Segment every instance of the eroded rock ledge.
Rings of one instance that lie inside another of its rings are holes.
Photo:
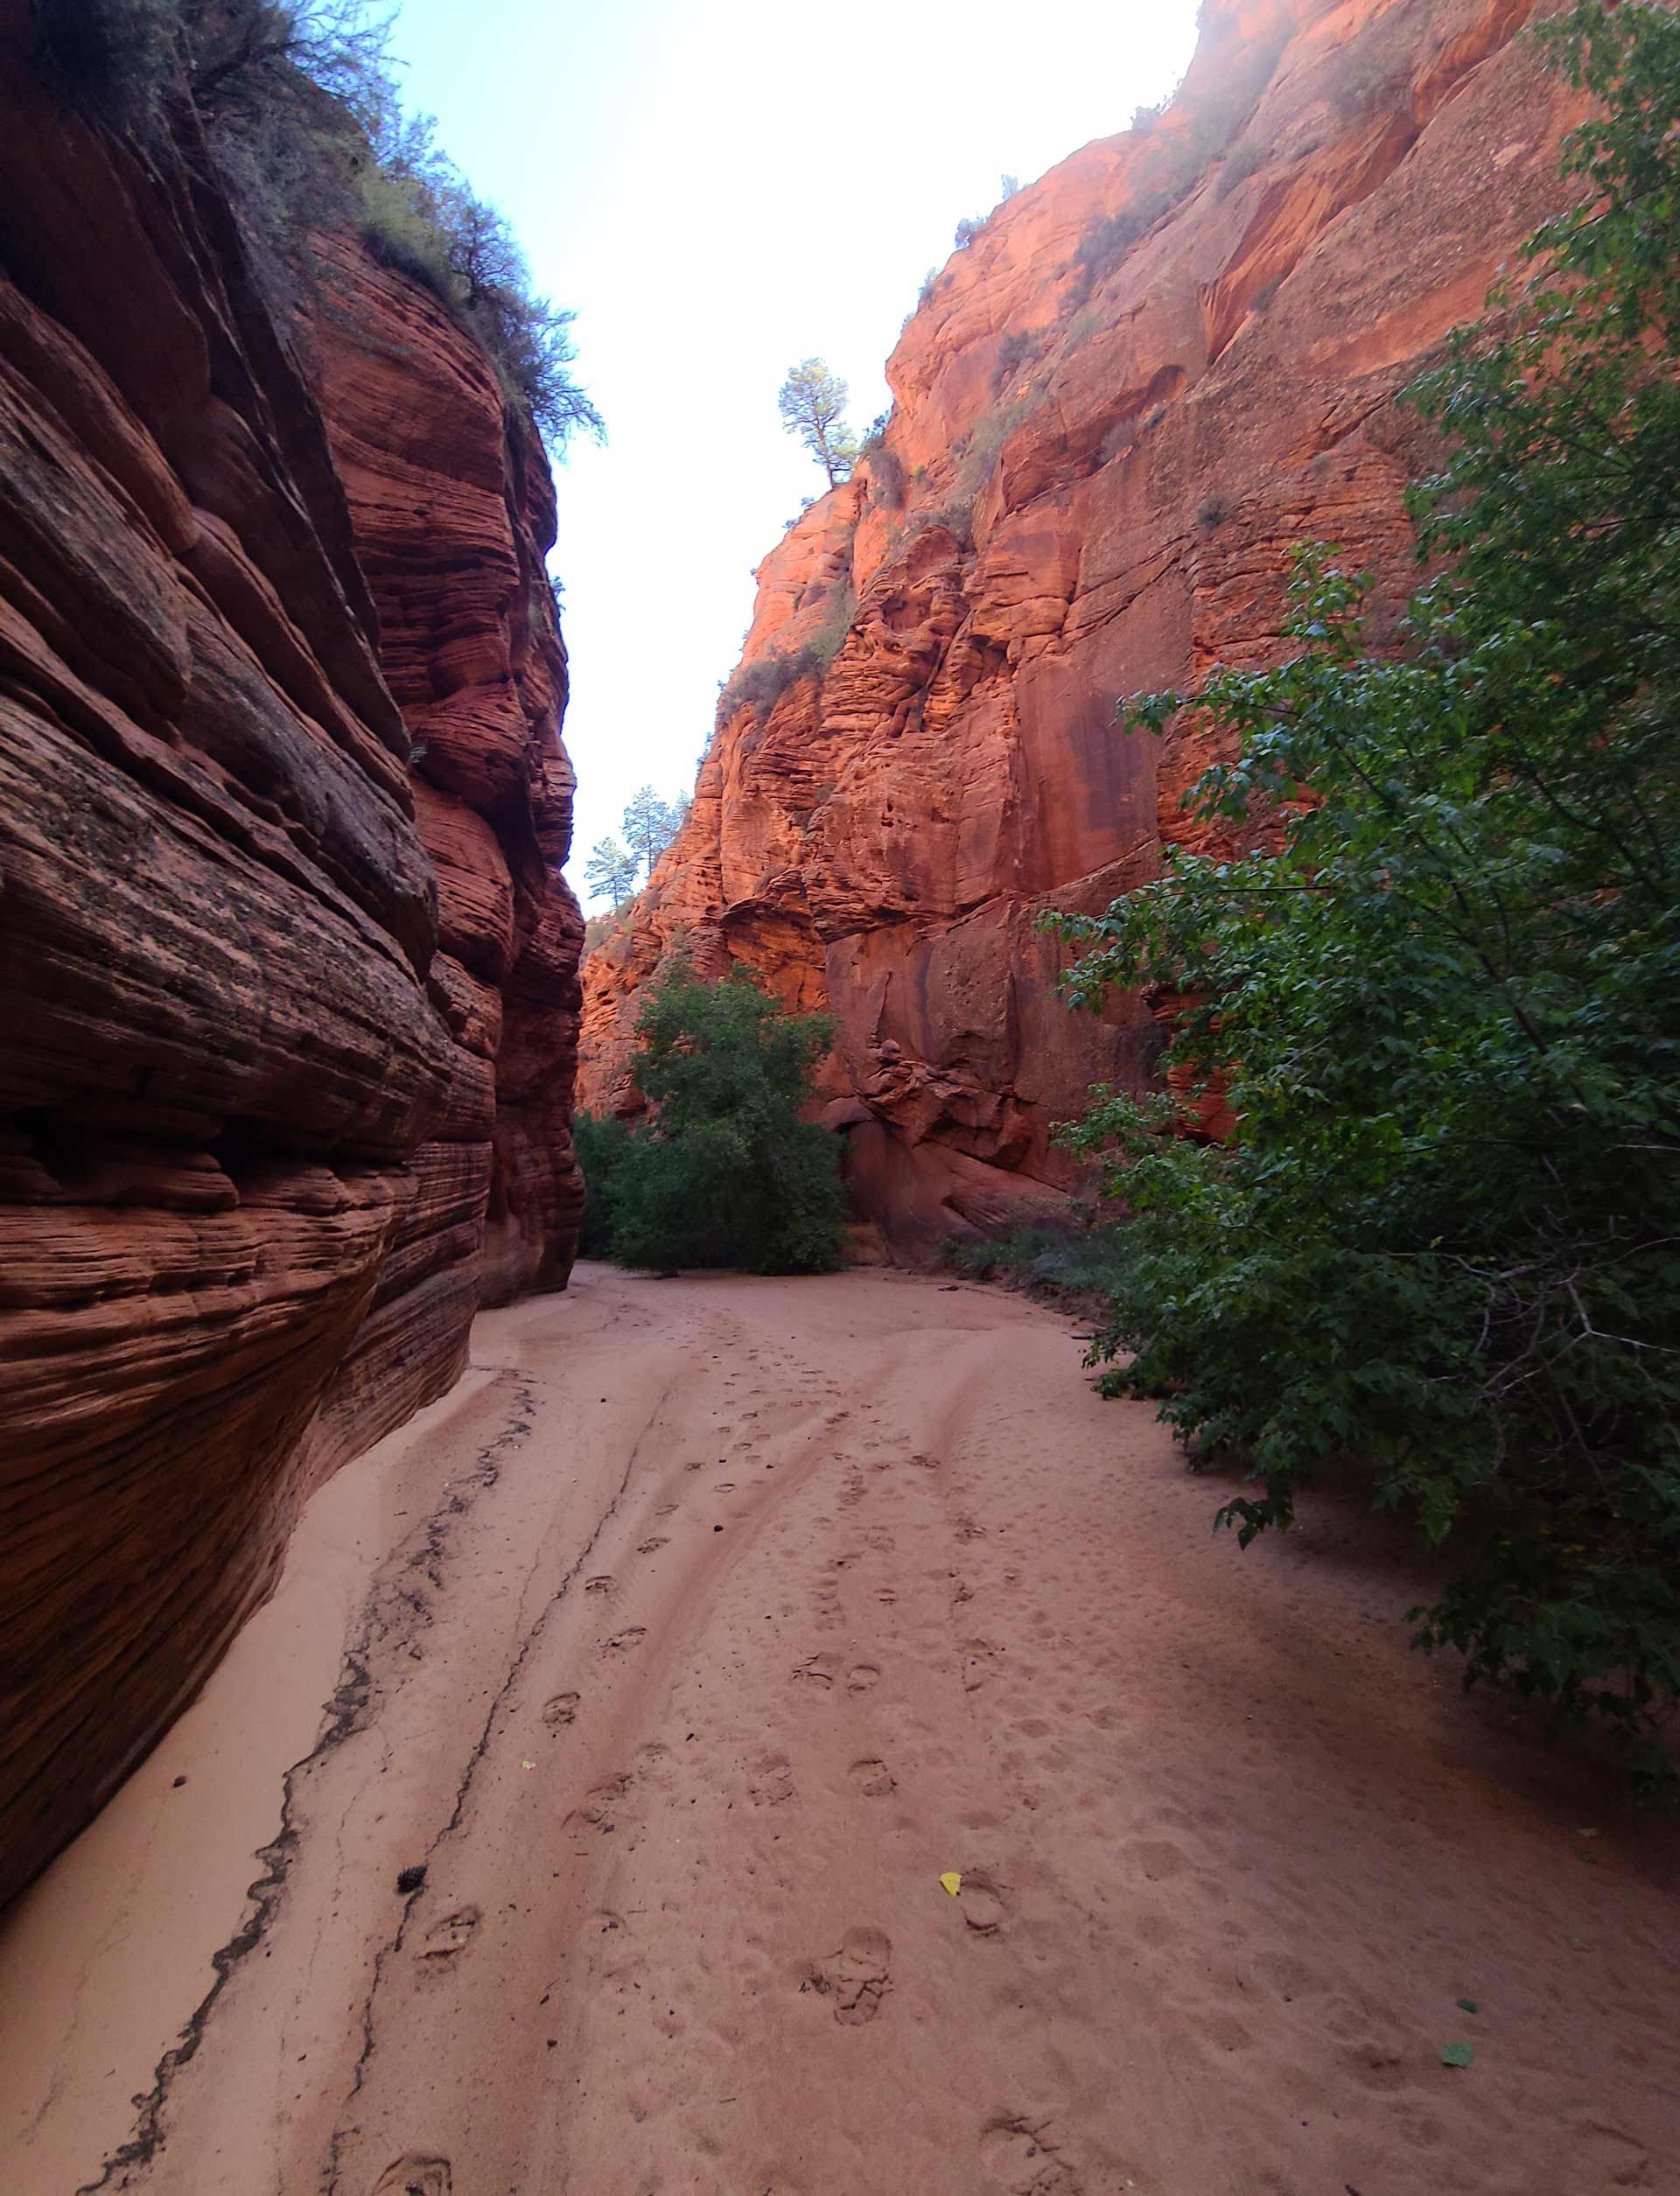
[[[1034,925],[1045,906],[1098,906],[1151,871],[1162,844],[1185,835],[1180,794],[1211,758],[1188,725],[1165,745],[1115,731],[1119,696],[1193,681],[1210,663],[1275,661],[1292,547],[1326,538],[1379,576],[1378,616],[1391,616],[1415,577],[1404,492],[1420,457],[1416,423],[1392,402],[1452,325],[1475,314],[1499,266],[1558,199],[1557,141],[1573,115],[1522,31],[1533,0],[1208,0],[1200,50],[1180,95],[1154,125],[1089,145],[1004,205],[923,297],[886,369],[896,402],[882,449],[812,507],[762,564],[746,663],[839,640],[824,677],[796,679],[770,710],[731,710],[704,762],[690,820],[623,927],[584,962],[584,1098],[597,1111],[635,1107],[626,1070],[640,990],[680,940],[705,971],[746,962],[785,997],[837,1016],[829,1117],[845,1129],[853,1196],[903,1256],[922,1256],[942,1238],[1059,1210],[1077,1177],[1051,1130],[1082,1109],[1092,1081],[1146,1088],[1159,1046],[1144,1004],[1119,1000],[1105,1021],[1069,1015],[1054,994],[1061,953]]]
[[[284,332],[264,302],[188,114],[142,145],[78,119],[31,72],[29,10],[0,10],[0,1900],[50,1858],[184,1704],[272,1578],[299,1504],[324,1475],[455,1380],[476,1307],[566,1278],[582,1200],[569,1134],[582,924],[557,869],[570,842],[571,773],[558,737],[566,665],[542,558],[554,536],[552,486],[536,433],[508,412],[490,364],[433,297],[345,238],[327,239],[306,325]]]

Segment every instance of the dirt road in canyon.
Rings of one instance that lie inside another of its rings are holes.
[[[174,2196],[1532,2196],[1674,2189],[1680,2131],[1671,2045],[1680,1992],[1674,1834],[1625,1815],[1605,1779],[1548,1757],[1506,1703],[1465,1703],[1450,1673],[1405,1654],[1406,1559],[1327,1511],[1247,1557],[1208,1538],[1218,1489],[1188,1477],[1147,1410],[1094,1398],[1067,1318],[981,1288],[864,1271],[816,1281],[642,1280],[584,1267],[569,1293],[482,1318],[463,1385],[316,1497],[276,1594],[177,1731],[6,1923],[0,2135],[9,2196],[63,2196],[85,2185]]]

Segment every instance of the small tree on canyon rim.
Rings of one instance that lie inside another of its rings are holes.
[[[812,358],[791,368],[779,393],[778,406],[786,431],[795,435],[824,468],[830,488],[848,478],[858,455],[858,446],[844,417],[850,394],[846,381],[831,373],[823,360]]]
[[[591,899],[605,899],[615,911],[635,893],[638,872],[636,860],[617,839],[608,837],[596,843],[586,861],[584,877]]]
[[[608,1254],[622,1264],[656,1269],[732,1266],[766,1274],[826,1271],[842,1262],[844,1219],[837,1140],[802,1117],[812,1100],[814,1067],[832,1039],[828,1018],[792,1014],[738,968],[719,984],[705,984],[679,961],[654,985],[641,1012],[634,1080],[655,1110],[653,1120],[627,1135],[598,1133],[599,1124],[585,1122],[579,1143],[605,1178],[592,1181],[592,1199]]]
[[[1131,1213],[1126,1273],[1092,1349],[1109,1391],[1152,1396],[1200,1460],[1239,1459],[1259,1485],[1220,1511],[1242,1540],[1291,1521],[1301,1490],[1352,1472],[1373,1477],[1377,1507],[1409,1512],[1460,1556],[1415,1641],[1463,1652],[1467,1682],[1497,1678],[1614,1731],[1647,1792],[1672,1799],[1678,1781],[1664,1736],[1680,1695],[1680,18],[1662,5],[1578,6],[1540,30],[1552,62],[1601,103],[1564,153],[1576,201],[1526,248],[1530,280],[1496,294],[1487,322],[1460,332],[1410,400],[1445,437],[1439,471],[1413,491],[1424,554],[1447,566],[1413,601],[1399,648],[1372,649],[1362,624],[1368,584],[1315,548],[1297,561],[1290,661],[1272,672],[1215,669],[1194,696],[1160,694],[1133,705],[1130,724],[1158,732],[1190,708],[1228,754],[1186,797],[1207,853],[1167,852],[1160,878],[1063,930],[1086,948],[1068,988],[1091,1007],[1120,985],[1178,1001],[1168,1060],[1194,1088],[1222,1091],[1238,1126],[1228,1143],[1192,1140],[1174,1104],[1104,1096],[1074,1136]]]
[[[651,786],[644,786],[634,794],[622,814],[621,825],[632,860],[645,883],[662,853],[673,842],[685,820],[689,805],[686,795],[673,804],[663,801]]]

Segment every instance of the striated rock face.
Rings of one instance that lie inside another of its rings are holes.
[[[569,1133],[581,923],[556,871],[569,842],[571,775],[557,733],[566,671],[542,557],[553,535],[552,488],[536,436],[508,420],[493,369],[431,297],[343,241],[329,242],[301,352],[264,305],[187,117],[144,148],[78,120],[32,75],[28,10],[6,2],[0,20],[0,1900],[21,1885],[79,1826],[190,1696],[272,1577],[298,1506],[320,1478],[457,1377],[476,1305],[566,1278],[581,1200]]]
[[[764,563],[745,661],[839,640],[824,677],[796,681],[770,710],[731,709],[703,766],[691,818],[622,928],[584,963],[583,1101],[598,1109],[635,1108],[626,1071],[639,990],[679,941],[705,971],[746,962],[782,997],[837,1016],[830,1119],[846,1131],[854,1196],[903,1255],[923,1255],[942,1237],[1060,1208],[1077,1176],[1051,1137],[1095,1081],[1145,1088],[1159,1045],[1144,1004],[1119,1001],[1104,1021],[1069,1015],[1054,994],[1062,951],[1034,927],[1045,907],[1097,907],[1151,873],[1162,843],[1185,836],[1179,797],[1212,756],[1192,725],[1162,744],[1116,732],[1118,696],[1194,680],[1214,660],[1257,666],[1277,659],[1291,548],[1328,538],[1380,576],[1377,616],[1392,616],[1415,577],[1403,493],[1419,460],[1419,428],[1392,401],[1453,325],[1474,315],[1502,260],[1558,200],[1557,140],[1574,115],[1521,31],[1532,0],[1209,0],[1200,50],[1180,97],[1153,126],[1088,146],[1000,207],[911,319],[887,368],[895,402],[883,450],[808,512]]]

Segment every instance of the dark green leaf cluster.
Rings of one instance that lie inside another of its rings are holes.
[[[1239,1126],[1225,1144],[1187,1138],[1178,1108],[1102,1095],[1074,1141],[1110,1163],[1110,1187],[1134,1213],[1129,1267],[1096,1349],[1112,1391],[1152,1395],[1198,1456],[1245,1458],[1260,1486],[1221,1512],[1243,1540],[1291,1518],[1298,1490],[1351,1467],[1376,1468],[1378,1505],[1409,1510],[1460,1559],[1418,1639],[1463,1651],[1470,1679],[1499,1678],[1616,1728],[1650,1780],[1668,1773],[1653,1731],[1680,1694],[1680,21],[1664,7],[1579,5],[1543,32],[1559,63],[1606,104],[1566,154],[1583,200],[1535,239],[1530,286],[1502,296],[1412,395],[1452,453],[1415,494],[1424,546],[1448,571],[1416,598],[1400,650],[1373,653],[1361,626],[1366,584],[1320,549],[1301,555],[1294,587],[1295,660],[1268,674],[1215,671],[1194,700],[1238,758],[1208,773],[1186,802],[1212,855],[1170,854],[1158,881],[1065,930],[1086,947],[1069,988],[1088,1006],[1122,983],[1177,1001],[1170,1061],[1191,1088],[1222,1089]],[[1186,700],[1164,694],[1138,705],[1131,724],[1158,731]]]
[[[634,1067],[638,1085],[656,1110],[652,1123],[634,1129],[580,1118],[579,1151],[590,1184],[590,1247],[625,1265],[667,1269],[731,1266],[764,1274],[829,1271],[842,1262],[844,1210],[836,1138],[801,1118],[811,1101],[813,1070],[833,1034],[827,1017],[792,1015],[740,970],[710,986],[679,962],[651,990],[639,1025],[642,1042]]]

